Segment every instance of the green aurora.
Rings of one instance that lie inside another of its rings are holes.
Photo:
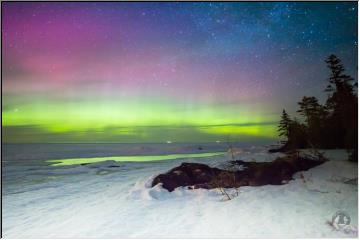
[[[111,99],[92,101],[88,100],[84,101],[64,101],[46,100],[48,101],[25,99],[19,102],[11,102],[11,97],[2,112],[3,116],[2,122],[4,135],[4,142],[13,143],[40,142],[164,142],[168,141],[177,142],[198,142],[231,141],[246,141],[254,139],[272,139],[276,137],[276,126],[277,116],[266,114],[255,106],[242,107],[230,105],[222,105],[184,106],[184,104],[173,102],[163,99],[156,101],[152,99]],[[17,96],[17,100],[22,99]]]

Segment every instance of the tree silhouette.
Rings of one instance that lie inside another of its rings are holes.
[[[322,107],[318,102],[317,98],[313,97],[308,97],[304,96],[301,102],[298,102],[300,108],[297,112],[305,118],[305,120],[307,123],[308,124],[311,122],[312,118],[318,117],[321,110],[322,112]]]
[[[296,118],[292,120],[291,121],[289,128],[289,136],[287,145],[291,148],[293,149],[296,148],[304,148],[308,147],[308,141],[307,130],[306,132],[307,126],[304,124],[300,123]]]
[[[351,151],[350,158],[353,161],[357,161],[357,156],[358,110],[357,94],[355,90],[357,84],[351,76],[345,74],[345,69],[340,59],[336,56],[332,54],[325,61],[330,71],[330,75],[328,79],[328,85],[325,90],[329,94],[324,106],[319,103],[317,98],[304,96],[299,103],[299,108],[298,112],[305,120],[303,123],[295,119],[291,120],[288,114],[283,110],[278,129],[279,135],[287,137],[287,142],[281,149],[285,151],[296,148],[316,147],[327,148],[345,148]]]
[[[337,91],[347,90],[348,91],[353,92],[353,87],[350,83],[355,80],[350,76],[345,74],[345,69],[341,61],[336,55],[332,54],[324,61],[327,63],[327,66],[330,70],[329,84],[326,89],[325,91],[331,93],[333,93]]]
[[[279,135],[280,136],[286,137],[287,139],[289,138],[290,128],[291,120],[289,116],[285,110],[284,108],[283,110],[280,122],[279,123],[278,129]]]
[[[306,131],[307,136],[309,145],[317,147],[318,146],[323,146],[326,144],[323,140],[326,133],[325,127],[326,125],[326,118],[328,114],[324,107],[320,104],[318,102],[317,98],[313,97],[308,97],[304,96],[301,102],[298,102],[300,108],[297,112],[305,118],[305,123],[307,124]]]
[[[334,55],[330,55],[326,61],[327,66],[330,70],[330,76],[328,80],[329,84],[326,90],[329,94],[328,98],[326,102],[326,107],[330,113],[329,119],[328,120],[329,126],[333,132],[332,141],[336,147],[345,147],[349,149],[353,149],[357,147],[357,135],[358,129],[357,122],[357,97],[354,90],[357,84],[353,84],[354,79],[345,73],[345,69],[339,58]]]

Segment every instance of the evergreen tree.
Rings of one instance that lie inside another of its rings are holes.
[[[308,147],[308,138],[306,129],[307,129],[306,125],[301,123],[296,119],[293,120],[292,119],[289,128],[289,134],[288,141],[287,145],[289,149],[304,148]]]
[[[313,97],[308,97],[304,96],[301,102],[298,103],[300,108],[297,112],[305,118],[306,128],[306,134],[308,138],[308,145],[315,147],[325,147],[327,139],[326,136],[325,124],[326,122],[327,112],[323,106],[319,104],[317,98]]]
[[[312,118],[314,118],[318,117],[323,110],[321,105],[319,104],[317,99],[314,97],[308,97],[304,96],[301,102],[298,102],[300,108],[297,112],[304,117],[307,124],[308,124],[311,122]]]
[[[357,83],[353,83],[354,79],[350,76],[345,74],[345,69],[341,62],[342,61],[333,54],[326,59],[327,66],[330,70],[330,75],[328,79],[329,84],[325,90],[328,94],[328,98],[324,107],[319,103],[317,98],[304,96],[299,103],[299,108],[298,113],[304,117],[304,123],[290,119],[289,115],[283,110],[280,123],[278,127],[279,135],[287,138],[287,141],[281,150],[289,150],[299,148],[313,147],[326,148],[347,148],[351,153],[349,159],[353,161],[357,161],[357,149],[358,117],[357,113],[358,109],[357,94],[355,90]]]
[[[283,136],[284,137],[289,138],[289,136],[291,120],[289,116],[285,110],[286,109],[283,109],[281,119],[278,128],[279,136]]]
[[[356,83],[353,85],[350,83],[355,80],[350,76],[345,74],[345,69],[341,61],[336,55],[332,54],[325,61],[327,64],[327,66],[330,70],[329,84],[326,89],[325,91],[330,93],[331,94],[337,91],[346,91],[349,93],[353,93],[353,86],[356,86]]]
[[[349,149],[357,148],[357,134],[358,130],[357,121],[357,97],[355,91],[356,82],[354,85],[353,83],[354,79],[350,76],[345,74],[345,69],[339,58],[334,55],[330,55],[326,61],[327,66],[330,70],[329,84],[325,91],[329,93],[329,96],[326,102],[326,107],[329,111],[330,115],[327,122],[328,124],[328,131],[332,131],[332,147],[345,147]]]

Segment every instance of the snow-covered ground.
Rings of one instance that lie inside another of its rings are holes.
[[[120,162],[108,161],[86,165],[58,166],[49,166],[45,160],[54,158],[91,157],[104,156],[104,145],[92,149],[88,154],[67,149],[62,151],[56,146],[47,147],[48,151],[40,147],[31,149],[30,154],[16,146],[4,146],[3,235],[14,238],[54,238],[58,237],[85,238],[197,238],[238,238],[349,237],[357,237],[357,232],[347,234],[342,231],[337,231],[328,224],[335,212],[342,210],[350,214],[352,229],[358,228],[358,211],[357,184],[351,184],[351,179],[357,178],[357,164],[346,161],[347,153],[342,150],[324,151],[329,161],[308,171],[296,173],[293,180],[287,184],[279,186],[241,187],[239,195],[229,201],[224,201],[222,195],[216,190],[190,190],[179,188],[170,193],[158,186],[151,188],[151,181],[154,176],[167,171],[183,162],[199,162],[217,166],[229,159],[231,154],[218,155],[213,157],[176,159],[151,162]],[[143,154],[159,154],[159,147],[164,154],[179,153],[192,153],[199,151],[197,146],[183,146],[171,147],[167,146],[126,147],[113,149],[111,155],[123,153],[130,154],[138,153],[140,148]],[[239,146],[234,150],[237,159],[248,161],[271,161],[282,154],[269,154],[266,147],[258,146]],[[218,152],[224,150],[226,146],[202,146],[204,151]]]

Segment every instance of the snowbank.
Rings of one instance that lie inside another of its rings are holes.
[[[151,182],[154,176],[178,165],[184,160],[163,161],[155,163],[116,163],[118,167],[111,167],[115,162],[94,165],[57,167],[47,167],[46,171],[36,170],[31,179],[38,181],[27,185],[7,184],[3,200],[3,237],[30,238],[182,238],[280,238],[356,237],[357,235],[334,230],[327,222],[331,220],[334,213],[339,210],[345,210],[351,217],[351,225],[358,227],[358,210],[357,185],[345,183],[349,179],[357,178],[357,165],[344,160],[346,152],[338,150],[324,153],[332,160],[305,172],[296,173],[295,178],[287,184],[278,186],[241,187],[239,196],[229,201],[224,201],[222,195],[216,190],[190,190],[179,188],[170,193],[159,186],[151,187]],[[279,154],[269,154],[265,148],[255,147],[237,151],[237,157],[247,161],[273,161]],[[207,159],[185,159],[189,162],[199,162],[218,165],[230,156],[215,156]],[[108,171],[107,174],[95,174],[101,171]]]

